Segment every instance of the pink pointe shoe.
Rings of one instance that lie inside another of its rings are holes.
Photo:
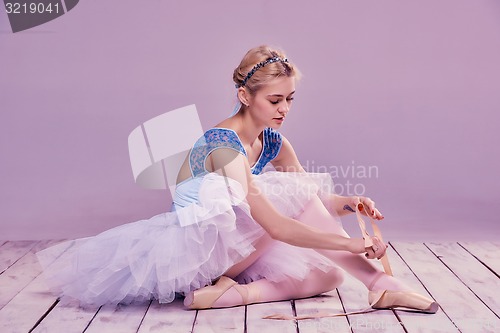
[[[414,292],[408,291],[400,291],[381,290],[377,291],[369,291],[369,303],[373,309],[383,309],[402,308],[418,310],[424,313],[428,313],[432,314],[437,312],[439,305],[438,303],[431,299]]]
[[[242,297],[242,305],[248,303],[248,294],[245,287],[237,284],[238,283],[230,278],[225,276],[221,276],[217,282],[213,285],[207,286],[194,291],[186,295],[184,302],[185,306],[190,309],[205,309],[212,308],[214,303],[227,291],[231,288],[234,287]]]

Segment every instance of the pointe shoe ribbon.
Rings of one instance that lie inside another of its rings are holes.
[[[374,299],[367,308],[361,310],[348,312],[344,313],[337,313],[321,312],[314,314],[303,315],[297,316],[292,316],[280,314],[276,314],[270,315],[263,317],[263,319],[290,320],[294,320],[315,319],[329,317],[339,317],[359,314],[363,314],[373,312],[379,309],[374,308],[374,306],[380,299],[384,295],[380,295],[380,297],[376,297],[374,294]]]
[[[362,310],[345,313],[335,313],[321,312],[314,314],[295,316],[290,316],[281,314],[277,314],[269,315],[262,318],[264,319],[287,320],[296,320],[313,319],[329,317],[337,317],[353,315],[358,314],[362,314],[372,312],[377,310],[370,307]]]
[[[331,313],[323,312],[314,314],[297,316],[292,316],[280,314],[275,314],[262,317],[265,319],[290,320],[314,319],[328,317],[338,317],[372,312],[377,310],[397,307],[401,307],[413,309],[428,313],[435,313],[439,306],[436,302],[428,298],[413,292],[380,290],[381,291],[369,291],[369,300],[370,306],[366,309],[345,313]],[[373,246],[371,237],[366,228],[366,224],[361,215],[363,209],[367,211],[363,204],[360,200],[356,206],[356,214],[359,226],[365,242],[365,247],[369,247]],[[382,264],[387,275],[394,276],[386,253],[381,259]],[[370,219],[374,234],[384,243],[384,241],[380,230],[374,219],[368,214],[366,214]]]
[[[337,317],[369,313],[380,309],[403,308],[417,310],[420,312],[435,314],[439,307],[438,303],[431,299],[414,292],[404,291],[397,291],[381,290],[379,291],[369,291],[369,300],[370,306],[362,310],[355,311],[344,313],[335,313],[321,312],[314,314],[296,316],[292,316],[280,314],[275,314],[262,317],[265,319],[288,320],[296,320],[315,319],[329,317]]]
[[[371,240],[371,237],[366,228],[366,225],[361,215],[361,211],[364,210],[368,212],[364,206],[364,205],[360,200],[356,206],[356,215],[358,222],[360,228],[365,242],[365,247],[371,247],[373,244]],[[387,275],[393,276],[393,274],[388,257],[386,252],[380,260],[382,263],[384,270]],[[367,213],[366,215],[369,217],[373,231],[376,237],[380,239],[381,242],[385,244],[380,230],[377,224],[373,218]]]
[[[238,283],[230,278],[225,276],[221,276],[215,284],[204,287],[194,291],[192,294],[193,299],[191,304],[186,306],[190,309],[206,309],[211,308],[216,301],[229,289]]]

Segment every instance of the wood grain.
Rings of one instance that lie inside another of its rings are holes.
[[[455,332],[459,332],[459,331],[440,308],[436,314],[427,314],[395,310],[405,328],[410,333],[417,332],[422,333]],[[395,277],[402,281],[411,289],[425,296],[430,296],[426,289],[419,280],[405,263],[403,258],[402,258],[396,253],[392,247],[395,244],[391,244],[388,250],[390,256],[392,269]],[[430,252],[428,255],[432,255]]]
[[[294,315],[292,308],[292,301],[283,301],[281,302],[274,302],[253,304],[247,306],[247,319],[246,323],[247,327],[247,333],[273,333],[277,332],[290,333],[296,333],[297,329],[296,322],[289,320],[281,320],[263,319],[263,317],[274,314]]]
[[[231,308],[215,309],[199,310],[193,328],[193,333],[223,333],[227,332],[244,333],[245,321],[245,306],[240,306]]]
[[[403,333],[404,331],[393,311],[389,310],[379,310],[363,314],[352,315],[348,315],[349,323],[354,333],[365,332],[399,332]],[[364,284],[363,284],[347,274],[343,284],[338,288],[341,300],[346,312],[357,311],[365,309],[369,306],[368,299],[368,291]]]
[[[29,284],[17,293],[0,311],[0,332],[9,332],[13,333],[22,332],[27,332],[33,328],[39,321],[57,302],[57,298],[48,292],[44,279],[38,275],[41,269],[37,261],[33,258],[36,256],[32,251],[26,258],[30,261],[24,265],[22,269],[29,277],[36,276]],[[39,242],[40,248],[57,243],[58,241]],[[23,276],[17,276],[24,284]],[[11,274],[10,269],[5,272]],[[18,261],[16,264],[22,262]]]
[[[336,289],[332,291],[315,297],[303,299],[295,300],[295,308],[298,316],[307,314],[328,313],[334,314],[339,313],[345,313]],[[310,319],[298,321],[299,332],[306,333],[347,332],[351,332],[347,318],[348,317],[326,317],[324,318]]]
[[[428,248],[470,289],[478,298],[498,316],[500,313],[500,303],[499,294],[491,291],[500,291],[500,280],[492,272],[456,243],[425,243]]]
[[[0,246],[0,275],[2,273],[30,251],[38,242],[36,241],[12,241],[10,242],[6,242]]]
[[[38,242],[6,242],[0,245],[0,263],[5,269],[0,275],[0,332],[14,333],[21,332],[48,333],[56,332],[75,333],[138,332],[207,333],[218,332],[264,333],[271,332],[309,333],[338,332],[423,332],[500,332],[498,292],[500,281],[496,273],[500,267],[500,245],[490,242],[470,242],[448,243],[437,242],[419,243],[395,242],[388,251],[395,276],[405,282],[411,289],[434,298],[440,303],[441,309],[433,315],[401,311],[384,310],[358,315],[344,317],[313,319],[300,321],[263,319],[264,316],[274,314],[299,315],[323,312],[335,313],[362,309],[368,307],[366,287],[347,274],[344,284],[335,291],[315,297],[291,301],[262,303],[225,309],[214,309],[197,311],[185,309],[180,298],[169,304],[160,304],[156,301],[124,306],[105,306],[101,308],[80,308],[77,303],[64,299],[60,301],[48,292],[35,253],[40,250],[59,241]]]
[[[458,328],[461,332],[496,332],[495,327],[500,327],[497,317],[437,258],[431,252],[424,244],[412,242],[407,243],[397,242],[394,245],[398,253],[404,258],[406,263],[419,278],[426,287],[429,292],[439,303],[441,308]]]
[[[123,333],[136,333],[138,330],[151,302],[144,302],[146,303],[112,306],[114,305],[106,305],[101,308],[84,333],[114,333],[118,332]]]
[[[500,244],[489,242],[482,241],[484,242],[459,242],[459,245],[466,249],[470,253],[478,260],[482,263],[487,267],[496,273],[498,278],[500,275]]]
[[[184,308],[181,300],[174,300],[174,302],[167,304],[160,304],[156,301],[153,301],[149,308],[139,329],[138,333],[160,332],[183,333],[188,333],[192,332],[192,329],[196,315],[196,311],[189,311]]]

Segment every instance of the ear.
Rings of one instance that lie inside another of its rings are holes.
[[[244,87],[239,87],[238,90],[237,95],[239,100],[243,105],[248,106],[249,104],[250,99],[250,95]]]

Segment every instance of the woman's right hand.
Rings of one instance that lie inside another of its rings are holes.
[[[371,238],[373,245],[370,247],[365,248],[365,256],[369,259],[379,259],[383,257],[385,255],[388,245],[384,244],[378,237],[375,236],[371,237]]]
[[[388,246],[384,244],[375,236],[371,238],[373,245],[365,248],[365,243],[364,239],[360,238],[351,238],[351,247],[350,252],[358,254],[365,253],[366,258],[371,259],[378,259],[382,258],[385,254],[387,247]]]

